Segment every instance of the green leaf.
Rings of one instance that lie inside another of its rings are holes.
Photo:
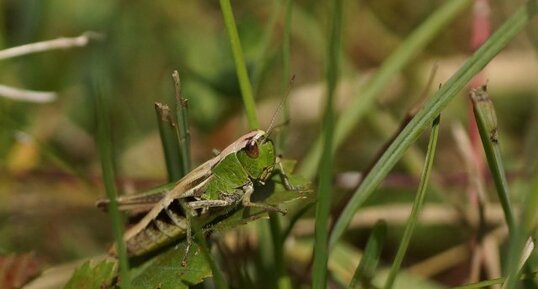
[[[116,273],[116,262],[109,261],[107,260],[103,260],[92,267],[89,260],[86,262],[74,272],[71,278],[65,286],[64,289],[100,289],[105,288],[110,284]]]
[[[139,288],[142,289],[179,289],[188,287],[202,282],[204,279],[212,276],[211,268],[208,261],[200,251],[199,246],[193,242],[187,258],[187,266],[182,266],[181,263],[186,246],[186,239],[177,245],[171,248],[154,258],[149,260],[137,268],[132,270],[132,287],[135,289]]]

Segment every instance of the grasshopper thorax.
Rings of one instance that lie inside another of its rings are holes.
[[[251,179],[262,181],[266,180],[272,171],[276,161],[276,156],[273,142],[268,138],[266,132],[261,130],[258,130],[248,134],[249,136],[245,141],[244,145],[237,153],[237,158]]]

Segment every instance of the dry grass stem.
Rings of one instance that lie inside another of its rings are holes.
[[[50,50],[63,49],[67,49],[75,47],[81,47],[85,46],[92,40],[98,40],[104,38],[101,34],[94,32],[90,31],[82,34],[82,35],[75,37],[65,37],[39,42],[32,43],[10,48],[2,50],[0,50],[0,60],[17,57],[23,55],[41,52]]]

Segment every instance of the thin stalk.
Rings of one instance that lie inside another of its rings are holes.
[[[426,155],[425,166],[423,170],[418,189],[413,205],[409,219],[407,221],[406,227],[401,241],[386,282],[384,288],[387,289],[391,289],[393,285],[408,247],[411,238],[419,218],[424,202],[429,179],[432,169],[435,155],[439,129],[439,123],[440,117],[438,116],[434,121]]]
[[[177,137],[177,126],[171,111],[168,105],[156,102],[155,107],[160,136],[168,175],[168,179],[169,183],[179,180],[185,173],[181,165],[181,159],[179,145]]]
[[[501,153],[498,141],[498,129],[496,113],[492,102],[484,86],[471,91],[470,96],[473,106],[473,110],[480,136],[487,160],[495,185],[499,200],[503,209],[506,221],[510,232],[514,231],[514,217],[509,196],[510,196],[508,184],[502,160]]]
[[[209,247],[200,225],[194,219],[191,224],[197,244],[199,244],[199,247],[202,253],[206,258],[210,265],[211,269],[213,273],[213,279],[215,283],[217,289],[227,289],[229,288],[226,282],[222,272],[219,267],[216,261],[213,257],[209,249]]]
[[[111,219],[113,232],[115,240],[119,262],[119,271],[121,288],[126,289],[131,288],[129,273],[129,266],[126,249],[123,239],[123,226],[122,217],[119,211],[117,201],[117,192],[115,184],[115,179],[113,167],[112,147],[110,130],[109,109],[105,99],[108,86],[105,82],[101,71],[103,66],[101,61],[98,61],[92,71],[92,81],[91,88],[95,101],[95,113],[97,121],[97,143],[100,155],[103,179],[107,196],[110,201],[109,208],[109,214]],[[99,53],[96,59],[101,60],[103,55]]]
[[[433,120],[448,104],[467,83],[476,74],[500,52],[530,21],[536,15],[538,0],[531,0],[513,14],[466,62],[424,105],[424,106],[400,133],[365,177],[337,220],[333,229],[330,242],[331,248],[340,239],[356,211],[372,193],[396,163]]]
[[[506,278],[502,277],[503,278],[499,278],[487,280],[475,283],[454,287],[451,289],[474,289],[488,287],[499,284],[503,284],[505,282]],[[520,277],[520,280],[531,280],[535,279],[538,275],[538,272],[533,272],[529,274],[525,274]]]
[[[374,277],[381,255],[381,253],[387,230],[387,225],[385,221],[381,220],[376,223],[368,240],[363,255],[347,288],[350,289],[360,288],[361,283],[363,288],[371,288],[371,282]]]
[[[286,263],[284,260],[284,251],[283,245],[285,240],[282,237],[282,230],[279,216],[275,213],[270,213],[269,225],[272,244],[273,246],[274,262],[275,270],[277,274],[277,288],[282,289],[291,289],[291,281],[289,277],[286,273]]]
[[[177,133],[177,137],[179,146],[179,151],[181,155],[181,164],[183,172],[186,173],[190,172],[192,165],[191,159],[190,144],[190,131],[189,126],[188,105],[188,101],[181,96],[181,84],[179,74],[177,70],[175,70],[172,75],[174,81],[176,102]]]
[[[284,228],[281,238],[281,242],[285,242],[285,241],[290,234],[292,230],[295,225],[307,211],[309,211],[315,204],[315,202],[311,202],[306,205],[293,215],[293,217],[289,220],[289,224],[287,226],[285,230]]]
[[[259,122],[257,116],[255,104],[251,85],[248,74],[240,41],[235,22],[231,5],[229,0],[219,0],[220,5],[231,46],[236,69],[236,71],[245,108],[250,129],[255,129],[259,128]]]
[[[277,213],[271,213],[269,222],[270,226],[274,255],[274,261],[275,267],[278,277],[277,284],[277,288],[282,289],[289,289],[292,287],[290,278],[287,274],[286,269],[286,264],[283,245],[286,239],[283,235],[280,217]],[[291,27],[291,22],[292,0],[285,0],[285,24],[283,36],[282,54],[283,68],[283,93],[285,93],[289,84],[289,73]],[[285,151],[285,142],[287,138],[287,130],[284,126],[279,132],[276,142],[277,151]],[[283,114],[285,120],[289,119],[289,109],[288,102],[286,97],[283,107]]]
[[[282,94],[287,95],[290,89],[291,81],[290,83],[291,74],[290,70],[291,52],[291,34],[292,12],[293,3],[292,0],[283,0],[286,2],[285,9],[285,20],[283,36],[282,51],[282,63],[283,67],[282,84]],[[278,135],[277,146],[281,151],[285,151],[286,145],[288,126],[283,126]],[[289,102],[286,95],[286,97],[282,110],[284,122],[285,123],[290,119]]]
[[[524,256],[525,244],[530,238],[532,242],[532,233],[536,227],[536,219],[538,212],[538,173],[535,172],[528,192],[524,203],[524,207],[519,224],[515,228],[514,232],[510,237],[510,242],[507,272],[508,272],[506,283],[504,284],[503,289],[511,289],[516,287],[516,283],[519,278],[518,276],[522,265],[521,263],[526,261],[521,259]]]
[[[279,0],[275,0],[277,1],[273,1],[273,6],[269,20],[264,30],[263,35],[259,43],[256,55],[255,65],[253,70],[251,74],[252,85],[255,96],[258,94],[259,86],[263,73],[266,69],[269,63],[269,60],[273,53],[269,53],[269,49],[271,46],[271,41],[273,37],[274,32],[277,25],[280,12],[280,8],[281,4]]]
[[[332,152],[334,129],[334,97],[339,75],[339,67],[338,62],[341,49],[342,27],[342,0],[334,0],[332,10],[331,29],[329,38],[326,74],[327,82],[327,97],[323,123],[323,151],[319,176],[319,187],[317,199],[315,218],[316,222],[315,227],[314,257],[312,275],[312,285],[314,289],[320,289],[327,288],[328,242],[328,235],[329,219],[332,191],[332,176],[333,156]]]
[[[360,95],[357,95],[342,113],[338,119],[335,130],[335,142],[332,153],[335,153],[338,148],[353,130],[355,126],[367,112],[371,111],[377,96],[387,87],[387,83],[398,73],[429,43],[455,18],[463,12],[474,1],[468,0],[453,0],[447,2],[434,13],[406,39],[390,57],[386,60],[368,83],[360,89]],[[300,175],[310,179],[313,178],[318,166],[321,153],[321,139],[318,138],[302,163],[299,171]]]

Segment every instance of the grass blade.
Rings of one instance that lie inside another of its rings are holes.
[[[499,278],[487,280],[475,283],[463,285],[463,286],[454,287],[451,289],[473,289],[480,288],[489,287],[493,285],[501,284],[505,282],[506,278],[502,277],[504,278]],[[520,280],[531,280],[535,279],[538,275],[538,272],[532,272],[532,273],[521,276]]]
[[[292,288],[291,281],[286,271],[286,264],[283,245],[287,236],[287,231],[282,232],[280,216],[276,213],[270,213],[270,217],[269,221],[273,247],[275,269],[278,275],[277,287],[280,289],[288,289]],[[289,82],[290,69],[289,65],[290,59],[291,20],[292,14],[292,0],[285,0],[285,23],[283,35],[282,53],[283,71],[283,93],[286,93]],[[279,132],[275,144],[278,151],[284,151],[286,146],[287,132],[287,128],[283,127]],[[285,121],[289,119],[289,110],[287,96],[283,105],[283,113]]]
[[[188,103],[186,99],[181,96],[181,85],[178,71],[176,69],[172,75],[174,81],[175,91],[176,110],[177,126],[177,136],[179,147],[179,151],[181,155],[181,164],[183,172],[187,173],[191,171],[191,166],[190,141],[189,119],[188,114]]]
[[[160,136],[168,175],[168,181],[173,182],[179,180],[185,173],[181,164],[181,159],[179,145],[177,137],[176,123],[174,122],[174,118],[168,105],[156,102],[155,107]]]
[[[524,254],[525,244],[528,239],[532,238],[531,234],[535,228],[538,211],[538,175],[535,171],[532,182],[524,203],[523,202],[524,207],[519,224],[515,228],[514,232],[510,237],[510,242],[507,272],[508,272],[506,283],[504,284],[503,289],[510,289],[515,288],[521,266],[520,262]]]
[[[513,232],[514,224],[514,219],[509,196],[510,195],[504,167],[502,162],[501,153],[498,141],[498,130],[496,114],[491,100],[486,90],[485,86],[475,89],[470,92],[470,96],[473,106],[473,111],[488,163],[491,172],[495,183],[497,193],[503,209],[509,230]]]
[[[251,129],[259,128],[259,122],[257,116],[255,104],[252,91],[252,87],[249,78],[239,37],[233,14],[232,8],[229,0],[220,0],[220,5],[231,46],[236,69],[236,71],[247,116],[248,122]]]
[[[119,262],[119,271],[121,288],[128,289],[131,287],[129,275],[129,267],[125,245],[123,239],[123,224],[121,215],[118,209],[117,200],[117,192],[115,184],[115,179],[113,167],[112,145],[111,140],[109,113],[109,108],[105,99],[109,86],[104,77],[102,69],[104,68],[102,53],[96,53],[95,58],[95,63],[91,75],[92,76],[90,89],[95,101],[95,113],[97,121],[97,143],[101,161],[103,179],[107,196],[110,201],[109,209]]]
[[[387,225],[385,221],[379,220],[375,225],[366,245],[363,255],[350,283],[347,288],[352,289],[358,288],[361,283],[363,288],[371,288],[371,281],[373,278],[378,265],[381,253],[387,230]]]
[[[465,10],[474,1],[466,0],[453,0],[448,2],[440,8],[409,36],[389,58],[385,60],[373,78],[366,85],[361,91],[359,96],[355,97],[343,112],[337,122],[335,132],[335,144],[332,152],[334,153],[353,129],[360,119],[371,109],[376,98],[382,90],[386,88],[387,83],[440,32],[457,16]],[[317,169],[321,153],[321,140],[318,139],[302,163],[299,173],[308,178],[313,178]]]
[[[466,62],[431,99],[426,102],[424,106],[408,124],[388,148],[371,170],[365,177],[340,216],[337,220],[332,232],[330,244],[332,246],[340,239],[354,214],[369,196],[411,145],[417,139],[427,126],[468,82],[478,72],[514,38],[529,22],[537,12],[537,0],[530,0],[507,20]]]
[[[339,74],[339,56],[341,48],[342,28],[342,0],[334,0],[332,9],[331,30],[329,38],[327,64],[326,70],[327,86],[327,97],[323,123],[323,140],[324,140],[319,181],[319,188],[318,192],[315,216],[316,223],[315,229],[314,255],[312,277],[312,288],[317,289],[322,289],[327,287],[328,238],[328,230],[332,191],[332,174],[333,156],[332,152],[334,128],[334,114],[333,101]]]
[[[386,289],[391,289],[393,285],[408,247],[411,238],[423,206],[429,179],[432,169],[438,137],[439,127],[439,116],[433,121],[432,130],[426,156],[425,164],[421,178],[417,194],[414,201],[410,216],[407,222],[406,227],[395,258],[392,265],[384,287]]]

